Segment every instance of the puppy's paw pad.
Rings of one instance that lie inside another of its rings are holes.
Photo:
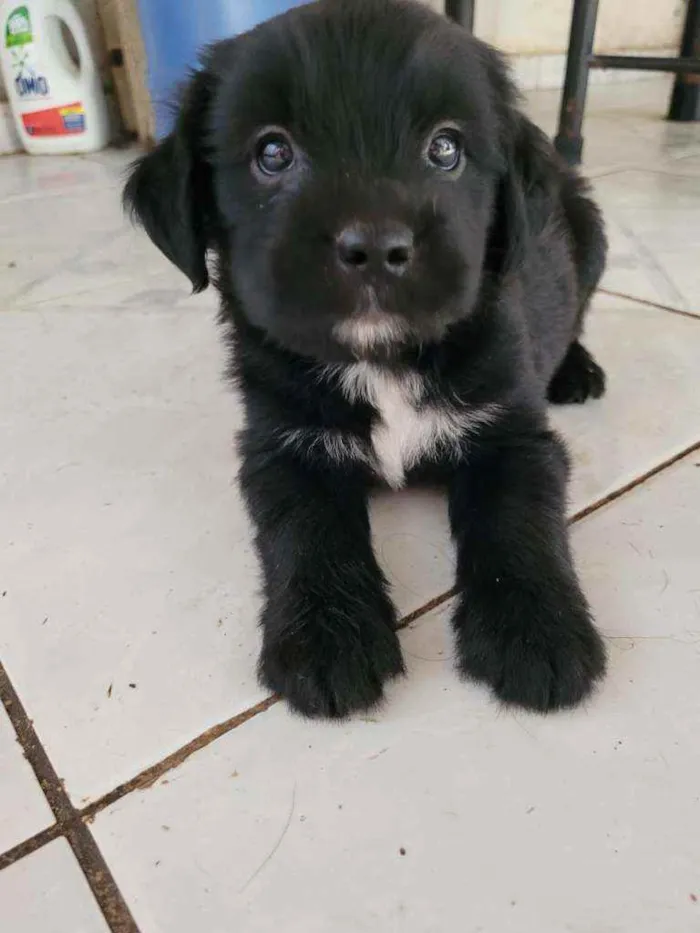
[[[548,400],[554,404],[581,404],[589,398],[599,399],[605,392],[606,380],[604,371],[585,347],[578,342],[574,342],[569,349],[566,356],[552,379],[548,388]]]

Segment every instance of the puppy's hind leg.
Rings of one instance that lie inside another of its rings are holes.
[[[591,398],[598,399],[605,393],[606,379],[604,371],[589,352],[579,341],[575,340],[569,347],[565,357],[553,377],[548,387],[547,397],[552,404],[580,404]]]
[[[598,208],[588,195],[587,184],[574,174],[566,176],[563,186],[562,201],[572,237],[580,303],[573,340],[548,386],[547,399],[554,404],[584,403],[588,398],[599,398],[604,394],[606,382],[604,371],[579,340],[590,301],[604,271],[607,253],[607,243],[602,216]]]

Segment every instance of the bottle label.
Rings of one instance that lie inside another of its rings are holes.
[[[6,21],[4,33],[4,44],[9,53],[14,74],[13,86],[18,97],[23,100],[27,99],[31,100],[45,98],[50,95],[49,81],[41,72],[36,57],[36,50],[28,6],[19,6],[10,13]]]
[[[7,48],[25,45],[31,43],[33,39],[31,28],[31,20],[27,6],[20,6],[13,10],[7,19],[5,33],[5,44]]]
[[[37,137],[73,135],[83,133],[86,128],[85,111],[80,101],[72,104],[54,108],[22,114],[22,122],[26,131],[29,135]]]

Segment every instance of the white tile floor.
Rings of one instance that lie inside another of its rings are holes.
[[[66,841],[44,832],[55,820],[3,713],[0,717],[0,888],[0,929],[20,933],[122,933],[227,933],[481,930],[485,933],[689,933],[700,929],[700,321],[700,128],[663,123],[668,81],[592,88],[586,161],[612,234],[610,267],[590,321],[588,341],[609,373],[610,392],[603,401],[553,415],[574,451],[573,541],[582,577],[611,650],[610,674],[586,709],[546,719],[500,711],[482,690],[458,682],[451,669],[444,605],[429,609],[451,586],[452,558],[442,500],[424,492],[381,497],[373,508],[376,545],[402,613],[416,615],[402,636],[411,676],[392,688],[385,710],[337,727],[300,721],[266,699],[255,681],[257,580],[248,527],[235,486],[231,435],[240,417],[237,401],[222,383],[213,294],[189,298],[186,284],[120,216],[118,192],[126,155],[0,161],[0,503],[0,657],[66,792],[100,849],[132,915],[102,915]],[[551,131],[559,95],[540,91],[528,101],[534,116]]]
[[[53,822],[52,814],[39,786],[34,779],[30,765],[23,758],[21,748],[17,742],[14,730],[4,710],[0,708],[0,774],[2,781],[2,792],[0,792],[0,851],[6,851],[31,836],[44,829]],[[12,791],[11,800],[3,794],[6,788]]]
[[[109,933],[109,927],[97,906],[86,882],[65,840],[57,839],[33,854],[16,862],[0,873],[0,916],[5,930],[15,933]]]

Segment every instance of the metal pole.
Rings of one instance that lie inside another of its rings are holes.
[[[464,26],[471,31],[473,31],[474,19],[474,0],[446,0],[445,5],[445,11],[447,16]]]
[[[668,119],[674,121],[693,121],[700,120],[700,74],[678,74],[675,81],[668,114]],[[700,0],[688,0],[685,22],[681,41],[680,56],[696,58],[700,64]]]
[[[565,80],[561,103],[558,132],[555,141],[555,147],[562,157],[571,165],[577,165],[581,160],[583,141],[581,133],[584,114],[589,72],[589,61],[592,54],[598,7],[598,0],[574,0]]]

